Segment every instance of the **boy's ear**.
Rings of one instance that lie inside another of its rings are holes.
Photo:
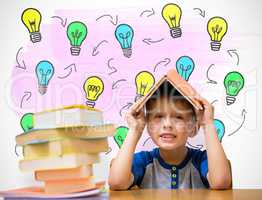
[[[200,125],[198,125],[200,124],[196,122],[194,126],[189,134],[189,137],[193,138],[191,137],[193,137],[198,133]]]

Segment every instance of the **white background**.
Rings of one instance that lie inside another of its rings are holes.
[[[253,80],[252,92],[248,96],[246,104],[247,104],[246,124],[233,136],[227,139],[223,145],[226,153],[232,164],[233,172],[233,188],[262,188],[262,149],[261,145],[262,141],[262,119],[261,114],[262,108],[260,104],[262,102],[261,93],[262,84],[261,79],[262,75],[261,71],[262,63],[261,59],[262,31],[261,25],[262,15],[262,3],[258,0],[252,0],[248,1],[242,0],[222,0],[218,1],[210,0],[191,0],[183,1],[171,1],[177,3],[183,8],[189,9],[198,8],[205,9],[209,16],[214,15],[225,16],[230,19],[230,26],[237,33],[242,35],[241,40],[236,46],[241,60],[241,66],[246,72],[250,71],[250,76],[254,78],[256,73],[257,79]],[[0,14],[0,42],[1,40],[0,63],[0,123],[0,190],[5,189],[36,184],[33,179],[33,175],[20,172],[18,168],[18,159],[14,152],[15,142],[14,138],[21,130],[19,122],[20,120],[14,113],[7,104],[8,92],[8,81],[11,75],[11,71],[15,61],[15,56],[19,47],[26,43],[29,36],[25,28],[20,20],[21,14],[26,7],[35,7],[41,9],[46,24],[56,9],[97,9],[122,8],[135,7],[142,12],[143,10],[158,6],[162,7],[168,1],[150,1],[142,0],[136,1],[132,0],[118,1],[114,0],[106,1],[97,0],[93,1],[76,0],[72,1],[67,0],[61,1],[50,0],[38,1],[20,1],[10,0],[8,1],[1,1]],[[109,159],[105,158],[101,164],[96,167],[97,179],[106,179],[108,174],[108,165]]]

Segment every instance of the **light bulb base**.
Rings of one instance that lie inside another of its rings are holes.
[[[34,33],[30,33],[30,40],[34,43],[40,42],[41,40],[41,33],[39,32],[32,32]]]
[[[47,91],[47,86],[41,85],[39,85],[38,88],[39,93],[42,95],[44,95]]]
[[[121,50],[123,50],[123,55],[128,58],[130,58],[132,54],[132,48],[126,48]]]
[[[71,53],[71,55],[75,56],[79,56],[81,49],[81,48],[76,46],[72,46],[70,49]]]
[[[233,104],[235,102],[236,98],[231,96],[227,96],[226,99],[227,104],[228,106]]]
[[[95,102],[93,101],[86,101],[86,105],[90,107],[94,108],[95,104]]]
[[[181,28],[178,27],[170,29],[170,33],[173,38],[178,38],[182,36],[182,32]]]
[[[221,43],[219,42],[214,41],[216,42],[211,42],[211,50],[215,51],[219,51],[221,46]]]

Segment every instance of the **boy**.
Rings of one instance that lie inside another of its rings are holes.
[[[141,188],[169,188],[173,189],[182,188],[200,188],[223,189],[230,188],[232,182],[230,164],[219,141],[213,122],[214,114],[214,108],[205,100],[199,97],[197,100],[203,105],[203,111],[197,113],[191,104],[175,90],[169,82],[165,81],[151,97],[146,103],[146,114],[141,110],[137,113],[131,108],[126,115],[126,119],[129,127],[129,132],[124,142],[115,159],[111,162],[109,178],[109,185],[111,190],[125,190],[130,188],[135,185]],[[188,137],[192,137],[197,133],[199,126],[203,126],[206,145],[206,150],[202,151],[185,147]],[[158,147],[150,151],[145,151],[134,153],[137,143],[143,131],[146,124],[148,132],[153,141]]]

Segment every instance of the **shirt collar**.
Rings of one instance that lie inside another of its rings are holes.
[[[171,169],[174,166],[178,169],[180,169],[186,166],[186,165],[190,159],[191,157],[191,149],[187,147],[186,148],[188,149],[187,154],[184,160],[179,164],[178,165],[173,165],[166,163],[160,155],[160,153],[159,148],[155,148],[155,155],[159,162],[161,166],[167,169]]]

